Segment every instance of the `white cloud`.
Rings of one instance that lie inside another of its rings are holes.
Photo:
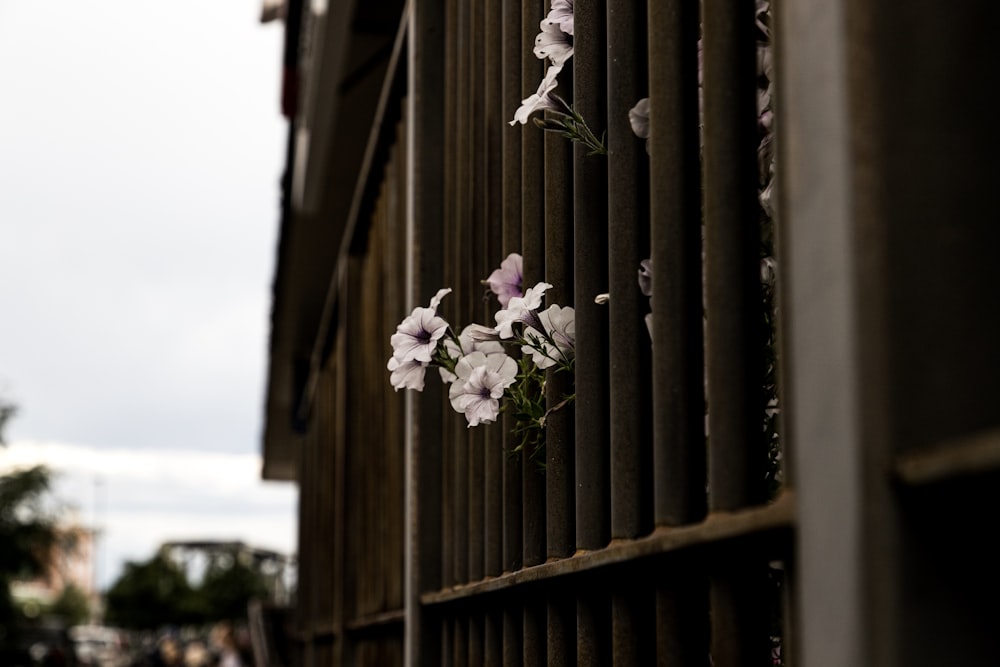
[[[19,440],[0,450],[0,473],[37,464],[47,465],[55,474],[54,494],[57,499],[76,508],[84,523],[102,529],[97,567],[100,586],[105,587],[117,577],[125,560],[147,560],[163,542],[201,539],[240,540],[254,546],[291,554],[296,548],[296,490],[293,485],[261,481],[260,455],[181,450],[166,451],[106,449],[68,443]]]

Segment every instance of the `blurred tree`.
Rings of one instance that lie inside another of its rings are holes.
[[[268,594],[268,589],[264,577],[257,571],[243,563],[239,558],[217,558],[206,571],[199,593],[211,620],[229,620],[246,619],[248,603],[253,598],[264,599]]]
[[[16,470],[0,476],[0,645],[11,642],[19,619],[19,613],[12,601],[10,593],[10,582],[16,578],[32,578],[42,574],[48,564],[56,538],[55,520],[46,506],[46,499],[50,486],[51,474],[43,465],[26,469]],[[0,400],[0,443],[3,443],[3,426],[17,410],[13,405]]]
[[[166,625],[178,625],[204,622],[205,612],[199,595],[191,586],[183,569],[161,552],[145,563],[130,562],[126,564],[124,572],[106,593],[106,619],[109,624],[136,629],[156,629]]]
[[[90,604],[86,593],[76,585],[70,583],[63,590],[59,597],[48,611],[53,615],[60,617],[65,620],[66,626],[82,624],[88,620],[90,615]]]

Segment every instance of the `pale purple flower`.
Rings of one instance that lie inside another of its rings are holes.
[[[652,268],[651,259],[645,259],[640,262],[640,268],[638,272],[638,281],[641,293],[648,297],[652,295]]]
[[[539,329],[537,310],[540,306],[543,297],[546,290],[553,287],[550,283],[539,282],[533,287],[528,289],[522,297],[512,297],[508,303],[507,308],[499,311],[494,315],[497,325],[495,329],[499,334],[500,338],[509,338],[513,336],[513,324],[521,322]]]
[[[393,348],[393,355],[399,362],[416,361],[429,363],[439,340],[443,337],[449,325],[444,319],[436,315],[436,309],[445,295],[451,292],[450,288],[440,289],[432,299],[428,308],[418,307],[397,326],[397,333],[392,335],[390,341]]]
[[[452,359],[460,360],[474,352],[481,352],[488,357],[495,354],[505,354],[503,346],[497,339],[495,331],[477,324],[471,324],[466,326],[459,335],[459,344],[450,339],[445,339],[443,343],[446,351]],[[454,382],[458,377],[442,365],[439,369],[442,380],[447,383]],[[493,336],[488,339],[479,338],[475,335],[483,328]]]
[[[533,51],[534,55],[540,59],[548,58],[554,66],[561,68],[573,54],[573,48],[570,36],[562,30],[558,24],[551,23],[546,19],[540,22],[541,32],[536,36]]]
[[[390,357],[387,364],[387,368],[391,373],[390,378],[390,382],[396,391],[402,388],[414,389],[421,392],[424,387],[424,377],[426,370],[427,364],[413,360],[401,362],[395,357]]]
[[[556,77],[561,70],[562,66],[551,66],[534,94],[522,100],[521,105],[516,111],[513,120],[508,123],[512,126],[518,123],[525,124],[534,112],[546,109],[557,109],[561,107],[548,95],[557,85]]]
[[[543,22],[558,26],[565,33],[571,36],[574,34],[574,4],[573,0],[552,0],[550,11]]]
[[[522,297],[523,279],[523,263],[522,256],[517,253],[510,253],[501,263],[500,267],[492,272],[485,282],[493,293],[497,295],[498,300],[502,307],[506,307],[511,297]]]
[[[488,355],[477,351],[460,359],[456,366],[457,380],[451,385],[449,396],[453,409],[464,414],[470,427],[495,421],[500,411],[499,401],[507,387],[515,382],[517,371],[517,364],[512,358],[504,354],[498,355]]]
[[[646,146],[647,154],[649,151],[649,98],[642,98],[629,112],[629,121],[633,132],[637,137],[647,139]]]
[[[571,307],[552,306],[537,314],[543,329],[539,330],[532,327],[527,328],[523,337],[531,343],[522,347],[522,352],[531,355],[533,363],[540,369],[546,369],[556,364],[560,360],[569,361],[573,356],[575,348],[575,310]]]

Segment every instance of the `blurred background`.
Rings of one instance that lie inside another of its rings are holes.
[[[280,114],[282,23],[261,23],[261,3],[242,0],[147,2],[127,1],[19,3],[0,1],[0,227],[0,401],[4,446],[0,447],[0,532],[7,616],[22,626],[63,614],[66,625],[177,626],[226,620],[238,635],[246,620],[216,606],[225,595],[263,598],[279,605],[294,589],[296,488],[290,484],[261,482],[260,438],[279,197],[287,124]],[[177,602],[191,591],[177,617],[136,619],[137,612],[108,606],[105,592],[142,589],[143,576],[155,582],[149,589]],[[102,636],[94,629],[73,640],[78,646]],[[11,621],[0,630],[0,642],[10,640]]]

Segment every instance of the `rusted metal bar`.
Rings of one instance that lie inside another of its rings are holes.
[[[546,302],[567,307],[573,305],[573,205],[572,144],[562,137],[548,131],[545,135],[545,280],[554,286],[546,295]],[[550,413],[545,428],[546,452],[546,525],[548,558],[566,557],[575,551],[575,487],[574,434],[575,414],[573,404]],[[566,373],[549,370],[546,379],[546,406],[551,410],[562,403],[565,397],[574,391],[573,378]],[[568,71],[563,71],[558,93],[572,100],[572,81]]]
[[[521,185],[522,189],[521,232],[524,284],[529,287],[544,279],[544,153],[542,132],[533,127],[516,128],[522,132],[521,149]],[[523,477],[523,561],[525,565],[535,565],[545,561],[545,480],[537,461],[532,458],[533,451],[521,451]],[[538,32],[538,24],[543,15],[543,0],[522,0],[521,15],[522,54],[521,58],[522,90],[535,89],[543,76],[542,62],[534,56],[531,47]]]
[[[612,664],[611,607],[611,595],[602,582],[592,582],[596,585],[588,586],[585,592],[578,594],[577,601],[577,664],[581,667],[600,667]]]
[[[504,461],[503,480],[503,572],[518,570],[522,564],[522,522],[522,475],[520,459],[513,456],[513,448],[518,444],[511,434],[513,419],[509,413],[504,413],[502,420]],[[503,255],[521,251],[521,130],[507,126],[504,130],[502,158],[503,164],[502,193],[503,242]],[[521,0],[502,0],[502,41],[503,105],[505,112],[512,117],[522,98],[521,87]],[[507,634],[505,630],[505,657],[507,654]]]
[[[734,510],[765,501],[766,448],[762,440],[763,372],[762,304],[759,271],[759,225],[756,100],[756,40],[753,1],[705,0],[703,30],[704,149],[707,373],[709,414],[709,506],[714,510]],[[712,653],[714,665],[729,667],[767,661],[769,654],[766,562],[749,553],[739,560],[724,560],[711,577]]]
[[[623,576],[612,597],[612,652],[614,665],[656,665],[655,604],[654,590],[645,579],[631,576]]]
[[[506,599],[503,609],[503,641],[502,660],[504,667],[520,667],[523,663],[523,620],[524,614],[522,604]]]
[[[523,663],[524,667],[542,667],[547,664],[546,655],[547,644],[546,633],[546,608],[544,600],[539,595],[526,598],[524,605]]]
[[[486,609],[485,619],[484,642],[484,657],[483,664],[487,667],[500,667],[503,663],[503,626],[502,611],[496,606],[491,606]]]
[[[708,581],[699,562],[692,559],[678,560],[675,567],[659,573],[655,590],[656,600],[656,642],[657,664],[666,665],[682,665],[694,667],[707,667],[711,664],[709,657],[709,610],[708,606],[709,590]]]
[[[607,204],[606,160],[588,154],[589,149],[577,143],[574,147],[574,191],[579,194],[574,199],[575,312],[576,324],[576,447],[575,470],[576,492],[576,545],[578,549],[597,549],[606,545],[610,536],[608,382],[608,315],[606,307],[595,304],[594,297],[607,291]],[[598,135],[606,125],[605,40],[604,36],[605,2],[576,4],[574,13],[575,29],[589,38],[575,42],[573,73],[574,106]]]
[[[506,116],[502,106],[503,81],[502,76],[502,0],[487,0],[483,19],[485,36],[483,77],[485,100],[482,122],[485,126],[485,142],[482,160],[486,180],[485,219],[488,231],[485,255],[487,267],[492,267],[505,257],[503,253],[502,140]],[[485,507],[484,512],[484,575],[497,576],[503,571],[503,491],[503,442],[499,424],[484,428]],[[491,315],[497,303],[488,299],[479,310],[480,318],[476,321],[488,325],[492,323]],[[487,648],[491,637],[490,624],[487,619]],[[496,628],[497,647],[502,633]],[[489,665],[490,654],[487,650],[487,661]]]
[[[628,117],[629,110],[643,97],[647,97],[646,3],[642,0],[608,2],[607,13],[608,47],[608,191],[609,313],[615,344],[610,357],[611,533],[613,538],[631,538],[650,531],[653,525],[651,387],[651,345],[644,317],[649,302],[639,289],[637,278],[640,262],[649,257],[648,198],[648,160],[643,141],[633,134]]]
[[[576,616],[575,591],[571,588],[558,582],[551,582],[548,588],[547,637],[547,658],[549,667],[570,667],[576,664]]]
[[[756,100],[756,40],[753,1],[706,0],[704,22],[704,142],[707,357],[709,417],[710,504],[713,510],[730,510],[765,501],[764,470],[766,452],[762,439],[762,394],[763,370],[762,309],[759,260],[759,225]]]
[[[443,119],[445,104],[440,73],[445,64],[441,35],[445,29],[443,9],[439,3],[416,0],[410,8],[408,79],[411,84],[407,109],[409,146],[408,171],[406,247],[410,249],[406,270],[409,305],[422,301],[441,285],[443,158],[440,148],[445,138]],[[434,556],[442,549],[442,446],[438,435],[442,430],[442,407],[445,397],[440,385],[429,382],[422,393],[406,392],[405,438],[407,449],[407,491],[406,552],[407,566],[405,646],[406,662],[411,665],[441,665],[441,624],[438,616],[421,608],[419,596],[422,592],[439,589],[442,582],[442,562]]]
[[[649,4],[650,128],[650,231],[652,263],[654,466],[655,521],[657,525],[681,525],[702,519],[706,509],[705,484],[704,395],[701,268],[701,211],[698,98],[698,57],[699,3],[695,0],[667,0]]]
[[[484,665],[484,619],[481,611],[475,611],[469,615],[467,620],[468,632],[468,651],[466,663],[471,667],[478,667]]]

